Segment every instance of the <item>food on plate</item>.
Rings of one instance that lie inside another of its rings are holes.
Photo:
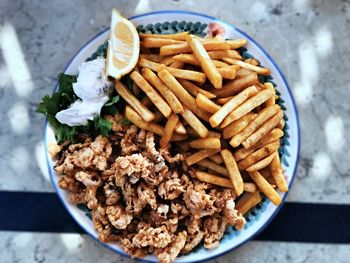
[[[49,145],[48,150],[56,162],[54,168],[59,177],[58,186],[67,192],[69,203],[80,205],[84,204],[91,213],[94,226],[102,242],[118,241],[121,247],[132,257],[143,257],[149,254],[155,254],[161,262],[172,262],[177,256],[188,253],[201,244],[209,250],[217,247],[227,228],[232,227],[242,231],[246,223],[244,215],[260,203],[264,195],[278,206],[282,200],[277,191],[286,192],[288,187],[281,165],[279,150],[284,124],[283,111],[276,101],[276,90],[272,83],[261,81],[259,77],[271,74],[269,69],[262,67],[255,58],[244,59],[240,48],[248,43],[243,39],[224,40],[224,27],[211,24],[211,37],[204,38],[185,32],[167,35],[138,33],[132,23],[113,10],[107,58],[99,57],[83,63],[78,70],[78,76],[60,75],[58,91],[50,97],[46,96],[38,107],[38,111],[45,114],[56,135],[57,144]]]
[[[200,149],[221,149],[221,142],[219,138],[212,137],[208,136],[207,138],[201,139],[197,139],[189,142],[190,147]]]
[[[271,201],[273,204],[278,205],[281,203],[281,198],[279,194],[275,191],[273,187],[258,171],[251,171],[253,172],[249,172],[249,174],[250,176],[259,188],[263,194],[264,193]]]
[[[176,126],[178,124],[179,118],[175,113],[172,113],[168,119],[165,126],[163,135],[162,136],[159,143],[161,148],[166,148],[168,145],[172,137],[174,132],[175,132]]]
[[[221,151],[221,155],[223,159],[230,178],[234,189],[237,196],[241,195],[243,191],[243,180],[239,170],[238,169],[237,164],[231,151],[227,149],[225,149]]]
[[[192,49],[191,48],[187,42],[184,42],[184,43],[169,45],[161,47],[159,52],[161,56],[167,56],[185,53],[193,53]],[[203,46],[207,51],[228,50],[231,48],[229,46],[225,41],[213,39],[209,39],[207,40],[203,40]]]
[[[186,36],[186,40],[190,47],[196,58],[199,62],[200,66],[206,75],[207,75],[210,82],[214,87],[214,88],[219,89],[222,87],[222,77],[212,60],[209,56],[201,41],[199,37],[191,35]]]
[[[237,202],[236,204],[236,208],[241,214],[245,214],[251,209],[261,202],[262,198],[261,194],[257,191],[253,193],[247,192],[243,193],[240,198]]]
[[[221,107],[209,99],[204,95],[200,93],[198,93],[196,97],[196,102],[197,106],[206,111],[210,113],[214,113],[218,111]]]
[[[216,127],[226,120],[226,116],[231,115],[234,109],[236,109],[242,107],[243,103],[243,102],[247,103],[247,99],[254,95],[258,92],[257,87],[253,86],[252,85],[235,96],[227,102],[217,111],[213,114],[209,120],[210,123],[212,127]],[[226,124],[225,126],[221,128],[223,128],[227,126]],[[245,112],[247,113],[251,112],[249,111],[250,112]]]
[[[270,118],[276,114],[280,109],[279,105],[275,105],[265,108],[258,113],[254,120],[251,121],[240,133],[236,135],[231,139],[230,144],[234,147],[238,146],[239,145],[252,134],[265,122]]]

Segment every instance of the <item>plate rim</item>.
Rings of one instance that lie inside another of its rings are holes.
[[[295,179],[300,157],[301,134],[300,129],[300,121],[297,106],[289,85],[282,71],[276,62],[262,46],[250,36],[238,28],[236,26],[221,19],[198,12],[179,10],[160,10],[158,11],[148,12],[136,15],[130,16],[129,20],[160,14],[186,14],[184,15],[203,17],[224,24],[228,27],[238,32],[248,39],[248,40],[256,45],[260,52],[264,54],[276,69],[282,80],[285,86],[292,103],[292,107],[295,113],[297,133],[297,153],[294,170],[292,176],[289,186],[291,190]],[[44,128],[44,143],[47,167],[49,172],[51,182],[59,199],[69,214],[79,226],[86,233],[104,247],[124,257],[131,258],[130,256],[123,251],[119,251],[101,241],[86,229],[73,215],[67,206],[66,202],[58,193],[60,190],[54,181],[54,175],[51,170],[50,160],[51,160],[47,150],[47,132],[49,125],[46,118]],[[185,261],[189,263],[208,261],[212,259],[220,257],[238,248],[249,241],[253,240],[258,235],[269,225],[280,211],[286,201],[289,191],[283,195],[281,204],[277,207],[270,217],[255,233],[239,244],[230,248],[225,251],[202,260]],[[98,37],[108,31],[110,27],[106,27],[98,33],[92,37],[73,55],[64,68],[63,72],[65,72],[77,55]],[[150,260],[139,258],[135,261],[146,262],[155,262]],[[51,95],[58,88],[58,80],[53,89]]]

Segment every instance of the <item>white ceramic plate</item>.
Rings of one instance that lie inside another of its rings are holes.
[[[179,11],[160,11],[134,16],[129,19],[136,25],[145,25],[158,23],[175,21],[198,22],[209,24],[211,22],[217,22],[224,26],[226,33],[226,38],[243,38],[248,39],[248,43],[247,48],[249,53],[259,60],[261,64],[270,69],[273,80],[277,85],[277,89],[281,94],[283,102],[287,130],[284,131],[289,135],[284,137],[284,143],[282,157],[284,170],[290,188],[294,178],[298,159],[300,144],[300,135],[297,111],[291,92],[283,75],[277,65],[262,47],[250,37],[230,24],[215,18],[205,15],[191,12]],[[194,262],[206,260],[222,255],[241,245],[245,242],[253,238],[267,226],[277,213],[282,205],[278,207],[275,206],[267,200],[266,200],[248,215],[246,228],[242,231],[235,231],[232,227],[227,231],[218,248],[211,250],[207,250],[202,247],[187,255],[179,257],[175,262]],[[60,199],[70,214],[85,231],[98,242],[98,235],[94,228],[92,221],[79,209],[74,205],[67,202],[67,193],[57,187],[58,177],[53,169],[54,164],[47,153],[47,162],[49,169],[52,182]],[[78,66],[94,53],[96,50],[108,37],[108,28],[95,36],[84,46],[77,53],[68,64],[65,70],[66,74],[77,74],[77,70]],[[46,125],[45,130],[45,144],[46,150],[48,143],[55,143],[54,133],[50,126]],[[128,255],[115,243],[100,243],[104,246],[124,256]],[[156,256],[148,256],[142,260],[150,262],[157,262]],[[284,203],[287,194],[281,194]]]

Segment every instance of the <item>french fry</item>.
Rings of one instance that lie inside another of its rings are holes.
[[[184,44],[178,44],[165,46],[160,48],[160,55],[163,56],[167,56],[179,54],[186,53],[191,53],[191,50],[187,43],[182,43]]]
[[[272,161],[270,165],[271,176],[273,177],[279,190],[282,192],[287,192],[288,190],[288,186],[284,177],[278,152],[276,152],[275,156]]]
[[[145,130],[150,131],[158,135],[162,136],[164,132],[163,127],[162,127],[159,125],[152,122],[145,122],[143,118],[131,107],[127,105],[125,109],[125,114],[127,119],[129,120],[135,125],[140,128]]]
[[[165,117],[169,117],[171,113],[171,109],[169,105],[167,103],[158,93],[147,81],[141,74],[135,71],[133,71],[130,75],[130,77],[134,82],[138,86],[144,91],[147,96]]]
[[[160,64],[149,60],[143,57],[140,57],[138,62],[138,66],[141,67],[148,68],[152,70],[152,71],[156,71],[157,73],[157,70]]]
[[[184,42],[182,41],[172,39],[158,38],[146,38],[141,41],[140,45],[147,48],[160,48],[167,45],[176,44],[180,44]]]
[[[224,161],[221,155],[220,154],[217,154],[207,157],[212,161],[217,164],[221,164],[225,162]]]
[[[140,58],[138,62],[138,65],[142,67],[148,68],[152,70],[157,72],[165,68],[175,77],[178,78],[186,79],[190,80],[195,81],[202,84],[204,83],[206,79],[206,75],[204,73],[190,70],[186,70],[169,67],[167,67],[164,65],[150,61],[144,58]]]
[[[228,101],[234,97],[235,96],[228,96],[230,97],[221,98],[215,101],[220,105],[223,105],[228,102]]]
[[[255,108],[259,106],[275,94],[270,90],[264,90],[259,92],[252,97],[249,98],[231,112],[224,120],[221,125],[221,128],[223,128],[230,124],[232,122],[238,119],[244,115],[251,111]]]
[[[168,66],[174,62],[175,62],[175,61],[172,56],[166,56],[162,58],[159,62],[161,64],[165,64],[163,65]]]
[[[241,55],[240,55],[238,51],[234,50],[230,50],[226,53],[228,53],[226,57],[225,55],[226,58],[229,58],[241,60],[243,59]],[[224,57],[221,57],[221,59],[224,58]]]
[[[207,159],[200,160],[197,164],[202,167],[207,168],[223,176],[228,177],[228,172],[226,168],[211,161]]]
[[[196,57],[192,54],[179,54],[172,57],[175,61],[177,61],[193,65],[197,66],[201,65],[200,64]]]
[[[201,67],[207,76],[209,80],[216,89],[220,89],[222,86],[222,77],[209,56],[202,43],[198,37],[191,35],[186,36],[186,40],[198,61],[200,62]]]
[[[242,77],[246,76],[251,75],[253,71],[243,68],[239,68],[236,73],[237,77]]]
[[[190,166],[202,160],[219,152],[221,150],[213,149],[203,149],[187,157],[185,160],[187,164],[188,165]]]
[[[184,126],[181,122],[180,119],[177,123],[176,127],[175,128],[175,132],[179,134],[187,134],[187,132]]]
[[[186,32],[179,32],[181,33],[169,34],[153,34],[139,33],[139,35],[140,39],[151,38],[160,38],[167,39],[180,40],[184,41],[186,40],[186,36],[190,33]]]
[[[237,39],[233,40],[226,40],[226,43],[229,45],[230,49],[237,49],[246,45],[247,44],[247,40],[245,39]]]
[[[272,142],[257,150],[250,154],[249,156],[242,160],[238,162],[238,167],[240,171],[244,170],[250,166],[276,151],[277,151],[280,145],[280,143],[277,139],[276,141]]]
[[[284,133],[283,132],[281,129],[276,128],[271,131],[259,140],[259,142],[258,142],[248,149],[256,149],[264,146],[269,143],[278,139],[282,137]]]
[[[226,79],[230,79],[231,80],[235,79],[236,75],[236,70],[234,68],[230,67],[222,67],[217,69],[220,74],[222,77],[222,78]]]
[[[221,177],[216,175],[201,171],[196,170],[195,173],[196,176],[198,180],[208,183],[224,187],[229,188],[233,188],[233,186],[231,180],[226,178]]]
[[[185,64],[182,62],[176,61],[169,65],[170,68],[183,69],[183,68]]]
[[[179,83],[191,94],[194,96],[197,96],[199,93],[202,94],[208,98],[211,99],[216,97],[216,95],[208,91],[201,88],[189,81],[184,79],[178,79]]]
[[[259,66],[257,66],[244,62],[240,60],[229,58],[223,58],[222,60],[227,63],[237,65],[243,68],[245,68],[249,70],[255,71],[257,73],[261,75],[270,75],[271,73],[269,69],[268,68],[264,68]]]
[[[172,57],[175,61],[179,61],[182,62],[196,66],[200,66],[200,63],[196,56],[192,54],[179,54]],[[216,59],[220,59],[222,56],[227,55],[228,55],[228,51],[226,50],[221,50],[217,51],[209,51],[208,54],[211,59],[220,63],[224,63],[220,65],[230,66],[231,65]]]
[[[243,148],[247,148],[247,149],[251,147],[255,144],[263,137],[268,133],[274,128],[276,127],[279,122],[283,117],[283,111],[281,110],[274,116],[268,120],[256,131],[245,140],[242,144],[245,147]]]
[[[176,145],[180,148],[181,151],[186,152],[190,150],[190,148],[187,142],[181,141],[177,142],[176,141]]]
[[[264,90],[266,89],[264,85],[260,83],[257,83],[256,85],[259,89],[259,91]]]
[[[212,60],[214,64],[218,69],[221,68],[228,68],[226,67],[230,68],[234,68],[236,70],[235,68],[228,64],[219,60]]]
[[[179,54],[186,53],[191,53],[192,51],[188,43],[179,43],[181,44],[176,44],[164,46],[160,48],[160,55],[162,56],[166,56]],[[224,41],[211,39],[203,42],[203,44],[204,48],[208,51],[221,50],[229,50],[230,46]]]
[[[214,88],[219,89],[222,87],[222,78],[219,72],[215,66],[213,62],[209,56],[202,43],[197,36],[189,35],[186,38],[186,40],[202,68],[211,83],[212,85],[213,83]]]
[[[188,126],[187,125],[186,130],[188,135],[192,137],[199,137],[199,135],[192,127]],[[211,138],[216,138],[220,139],[221,137],[221,133],[209,130],[208,131],[208,136],[206,137]]]
[[[222,89],[218,90],[213,90],[212,92],[217,95],[218,98],[221,98],[231,96],[236,94],[246,88],[250,86],[254,85],[259,82],[256,72],[244,77],[232,80],[223,85]]]
[[[240,105],[252,96],[258,93],[258,89],[254,86],[252,86],[244,90],[237,95],[235,96],[224,105],[214,114],[213,114],[209,120],[209,124],[210,123],[212,127],[216,127],[227,117],[225,116],[230,116],[229,114],[235,109],[241,107],[238,105]],[[226,125],[222,127],[226,127],[229,123]]]
[[[155,134],[157,134],[161,136],[162,136],[164,131],[162,126],[159,125],[153,122],[149,122],[149,124],[148,122],[144,128],[140,127],[142,126],[138,127],[141,128],[151,132]],[[135,125],[137,126],[136,123]]]
[[[197,59],[193,54],[179,54],[172,57],[175,61],[181,62],[189,64],[196,66],[200,66],[200,62]],[[226,67],[231,67],[230,65],[226,63],[219,60],[214,60],[214,59],[212,60],[215,66],[215,67],[219,68]],[[222,52],[220,51],[211,51],[214,52]]]
[[[170,72],[166,69],[163,69],[158,72],[158,75],[160,78],[166,85],[176,96],[184,105],[192,111],[199,117],[204,120],[208,121],[210,114],[198,108],[196,105],[195,99],[186,91]]]
[[[258,171],[254,171],[249,173],[250,176],[256,184],[260,190],[264,193],[267,198],[271,200],[272,203],[276,205],[276,206],[280,204],[282,200],[278,193],[274,190],[274,189],[266,180]]]
[[[144,68],[143,70],[142,68],[142,73],[143,77],[151,83],[162,95],[168,103],[171,108],[175,113],[179,113],[183,112],[183,108],[182,105],[178,99],[174,94],[159,78],[156,74],[149,69],[148,68]]]
[[[170,140],[173,135],[176,125],[177,124],[179,120],[178,116],[174,113],[172,113],[169,117],[165,126],[163,135],[160,140],[160,147],[165,149],[170,141]]]
[[[162,57],[158,54],[140,54],[140,58],[144,58],[153,62],[159,63],[160,61],[163,57]]]
[[[181,113],[180,113],[181,115],[192,128],[198,133],[201,138],[206,138],[208,135],[208,130],[201,122],[193,112],[186,108],[183,109],[185,110]]]
[[[222,134],[223,134],[223,138],[226,139],[230,138],[241,132],[245,127],[247,127],[250,122],[256,118],[257,114],[252,112],[251,112],[249,113],[248,113],[224,128]]]
[[[244,192],[248,192],[253,193],[257,191],[257,187],[255,183],[248,182],[244,182]]]
[[[229,150],[226,149],[221,151],[221,155],[223,159],[230,178],[233,185],[233,188],[237,196],[240,196],[243,192],[243,180],[242,178],[236,162],[233,155],[232,154]]]
[[[276,152],[275,152],[261,160],[254,164],[250,166],[246,169],[246,171],[251,172],[260,170],[270,165],[271,162],[274,158],[276,154]]]
[[[214,174],[209,173],[201,171],[196,170],[195,173],[196,176],[198,180],[208,183],[224,187],[229,188],[233,188],[233,185],[231,180],[226,178],[223,178]],[[252,183],[243,183],[244,191],[247,192],[253,193],[257,191],[257,187],[256,184]]]
[[[236,70],[236,72],[241,69],[241,67],[237,65],[231,65],[227,64],[228,63],[222,62],[224,63],[228,65],[230,66],[228,67],[230,67]],[[251,73],[255,73],[253,72],[251,71]],[[258,83],[260,83],[259,81]]]
[[[206,75],[204,73],[191,70],[175,69],[177,68],[165,67],[164,65],[160,65],[157,71],[159,71],[163,69],[167,69],[171,74],[172,75],[177,78],[185,79],[197,82],[201,84],[203,84],[204,83],[206,79]]]
[[[230,145],[233,147],[237,147],[246,139],[252,134],[264,123],[270,118],[276,114],[280,109],[281,108],[277,105],[272,105],[271,107],[265,108],[259,112],[255,119],[250,122],[248,126],[244,128],[241,132],[235,135],[230,141]]]
[[[256,59],[252,58],[248,58],[243,61],[252,65],[258,66],[259,64],[259,63]]]
[[[253,193],[246,192],[242,194],[242,195],[236,203],[235,208],[236,209],[237,209],[239,213],[243,215],[245,214],[254,207],[261,202],[262,198],[262,197],[258,191],[257,191]]]
[[[260,64],[259,61],[254,58],[246,58],[248,59],[244,59],[244,62],[257,66]]]
[[[277,125],[277,128],[282,129],[284,128],[285,124],[285,122],[283,118],[282,118]]]
[[[220,106],[216,104],[205,96],[200,93],[196,96],[196,103],[198,107],[210,113],[214,113],[218,111],[221,107]]]
[[[229,50],[218,50],[216,51],[209,51],[207,52],[210,58],[213,60],[221,59],[225,57],[229,57]]]
[[[271,131],[263,137],[262,137],[260,141],[252,146],[252,147],[247,149],[243,147],[238,149],[234,154],[236,161],[237,161],[241,160],[245,158],[250,154],[256,150],[274,141],[275,141],[283,136],[283,131],[279,129],[274,129]]]
[[[189,141],[189,145],[191,148],[200,149],[219,149],[221,148],[221,144],[220,139],[216,138],[206,138],[202,139],[197,139],[190,142]]]
[[[264,104],[264,107],[268,107],[274,105],[275,105],[275,98],[273,95],[271,98],[267,100]],[[264,87],[267,89],[269,89],[273,91],[274,93],[275,91],[275,90],[272,84],[268,82],[266,82],[265,84],[264,82]]]
[[[143,105],[141,103],[124,85],[124,84],[119,81],[115,81],[115,88],[119,95],[130,105],[134,108],[136,112],[140,114],[143,119],[148,122],[152,121],[155,117],[154,114]]]

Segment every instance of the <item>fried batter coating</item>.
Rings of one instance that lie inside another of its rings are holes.
[[[101,241],[106,242],[119,241],[122,249],[133,257],[142,257],[154,253],[162,263],[172,262],[178,255],[188,253],[203,242],[207,249],[216,248],[229,225],[241,230],[245,224],[245,219],[235,208],[235,195],[232,189],[223,188],[199,181],[194,177],[193,167],[188,167],[184,161],[187,153],[171,155],[171,148],[159,149],[158,143],[159,137],[150,132],[140,129],[133,125],[127,126],[120,124],[121,115],[105,117],[112,122],[112,129],[115,133],[107,137],[86,138],[80,143],[65,145],[63,149],[52,149],[57,161],[55,167],[56,172],[60,175],[58,182],[60,188],[68,191],[68,201],[74,204],[85,203],[91,211],[93,223]]]

